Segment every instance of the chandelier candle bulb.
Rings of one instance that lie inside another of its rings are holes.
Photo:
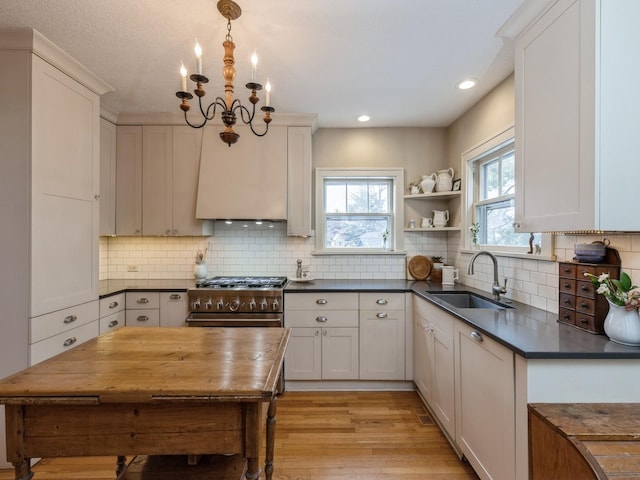
[[[197,73],[198,75],[202,75],[202,49],[200,45],[196,39],[196,43],[194,49],[197,61]]]
[[[256,51],[254,51],[251,57],[252,71],[252,82],[256,83],[256,73],[258,61],[258,59]]]
[[[265,86],[266,94],[265,106],[270,106],[270,102],[271,84],[268,78]]]
[[[186,92],[187,90],[187,71],[185,67],[183,62],[181,62],[180,72],[181,78],[181,91]]]

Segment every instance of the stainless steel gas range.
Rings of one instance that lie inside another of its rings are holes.
[[[243,326],[247,327],[262,326],[266,327],[275,326],[279,327],[283,326],[283,290],[287,282],[287,277],[214,277],[198,283],[195,288],[188,289],[188,294],[190,314],[187,320],[189,326],[205,327],[226,326]]]

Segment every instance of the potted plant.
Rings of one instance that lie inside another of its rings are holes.
[[[596,289],[596,293],[604,295],[609,304],[609,310],[604,323],[604,329],[609,339],[615,342],[627,345],[640,346],[640,315],[638,311],[640,304],[640,291],[635,290],[637,286],[633,285],[628,273],[622,272],[619,279],[612,279],[608,273],[597,275],[585,272],[585,277],[589,278]]]
[[[434,269],[441,269],[444,265],[444,261],[443,257],[439,256],[432,256],[431,258],[433,265]]]
[[[472,238],[472,243],[475,248],[478,244],[478,233],[480,229],[480,227],[479,223],[475,222],[469,227],[470,232],[471,230]]]

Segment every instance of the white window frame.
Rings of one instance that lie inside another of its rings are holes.
[[[474,170],[476,166],[476,162],[514,142],[515,132],[515,127],[510,125],[495,135],[463,153],[462,158],[463,165],[466,167],[467,179],[465,191],[466,212],[463,233],[463,250],[473,250],[472,237],[470,229],[472,223],[476,221],[475,216],[474,193],[476,188],[480,188],[479,181],[474,178]],[[493,244],[480,245],[481,249],[508,256],[524,257],[542,260],[551,260],[555,258],[553,252],[553,236],[543,232],[541,243],[541,254],[531,256],[528,252],[530,247],[491,245]],[[491,199],[491,203],[501,200],[513,198],[515,203],[515,196],[509,195],[503,197]]]
[[[404,170],[396,168],[363,169],[359,168],[315,168],[315,201],[316,213],[315,217],[316,233],[316,249],[314,254],[399,254],[403,245],[404,208],[403,199]],[[325,248],[326,233],[325,229],[326,221],[324,209],[324,180],[333,178],[374,179],[386,178],[392,180],[391,209],[391,229],[387,248]]]

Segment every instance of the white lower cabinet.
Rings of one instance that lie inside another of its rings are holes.
[[[126,326],[149,327],[160,327],[160,296],[159,292],[140,291],[126,293]]]
[[[360,321],[359,330],[360,338],[359,359],[360,369],[359,380],[405,380],[405,293],[380,293],[360,293]]]
[[[508,480],[516,478],[515,459],[515,402],[514,355],[512,351],[463,322],[455,321],[455,419],[455,442],[481,479]]]
[[[414,382],[440,425],[451,440],[455,438],[455,395],[454,372],[454,347],[453,342],[454,318],[421,298],[414,295]]]
[[[285,379],[290,380],[357,380],[359,375],[358,293],[298,293],[285,295],[285,325],[292,328],[292,334],[285,357]]]
[[[160,327],[180,327],[187,326],[186,319],[189,314],[189,310],[187,297],[187,293],[183,291],[184,292],[160,292]]]

